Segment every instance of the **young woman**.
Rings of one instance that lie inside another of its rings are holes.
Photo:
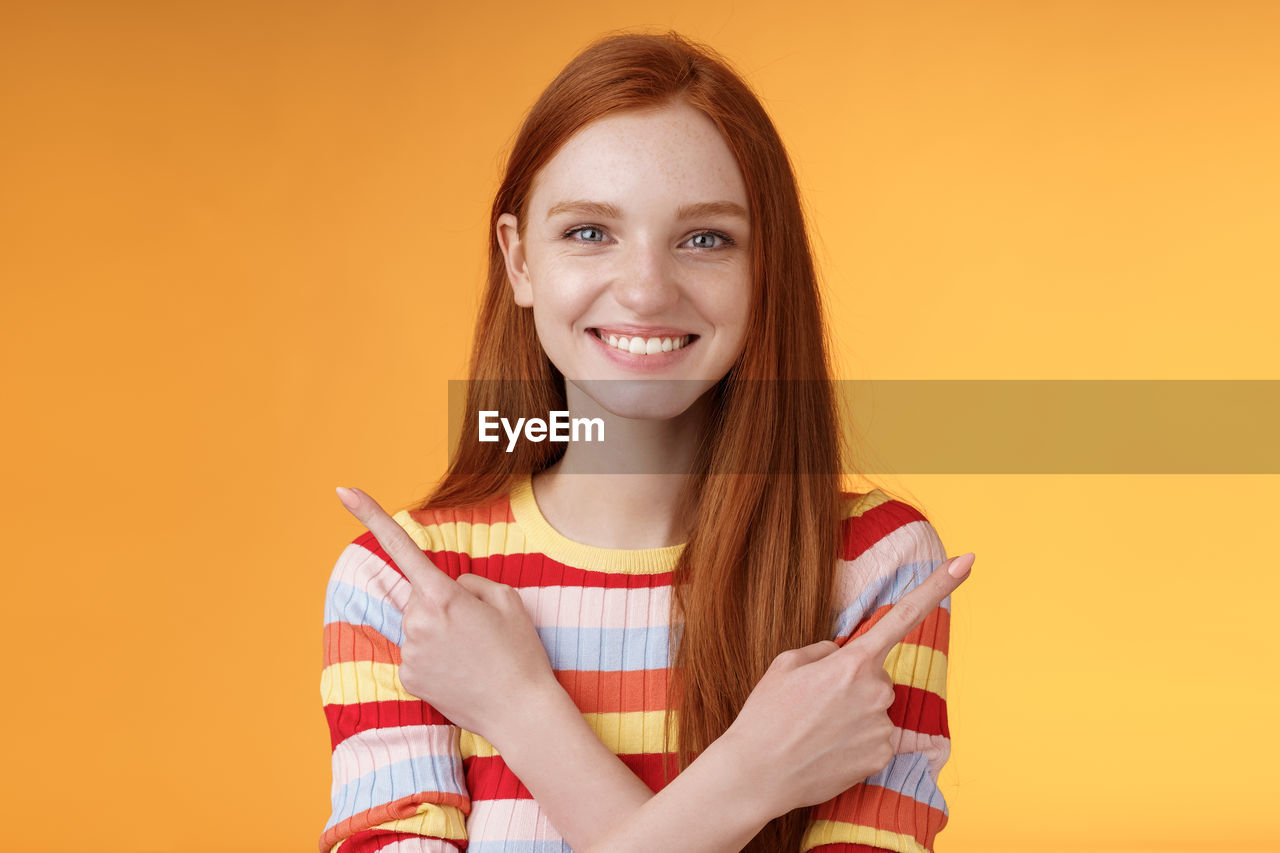
[[[950,750],[944,701],[950,593],[967,575],[973,555],[948,560],[935,531],[919,511],[876,490],[861,495],[841,492],[841,451],[816,279],[793,175],[780,139],[755,95],[713,52],[673,34],[603,38],[576,57],[546,89],[523,124],[494,203],[488,284],[475,336],[462,442],[441,484],[428,499],[391,517],[363,492],[339,489],[344,504],[369,528],[340,555],[326,594],[323,693],[333,746],[333,811],[319,844],[322,851],[771,851],[929,850],[947,817],[936,777]],[[596,423],[593,440],[551,441],[545,431],[512,429],[557,412]],[[506,422],[496,441],[481,441],[485,418]]]

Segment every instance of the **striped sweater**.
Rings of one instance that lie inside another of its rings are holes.
[[[495,749],[480,736],[455,726],[428,704],[407,693],[397,677],[402,611],[410,585],[367,530],[341,552],[326,591],[321,691],[333,747],[331,813],[318,844],[321,852],[558,853],[571,850]],[[509,492],[485,507],[458,511],[401,511],[393,516],[438,567],[454,577],[470,571],[518,589],[544,644],[555,674],[598,737],[656,792],[663,786],[662,761],[676,773],[674,750],[663,750],[663,719],[678,712],[666,709],[671,578],[683,545],[643,550],[613,550],[575,543],[557,532],[540,513],[527,476]],[[936,780],[950,748],[945,699],[950,596],[890,653],[884,666],[895,682],[896,700],[888,713],[895,726],[895,754],[886,768],[824,803],[812,807],[800,851],[781,852],[932,851],[935,836],[947,822],[947,807]],[[947,559],[933,526],[915,508],[877,491],[846,497],[832,639],[841,644],[864,632],[902,596]]]

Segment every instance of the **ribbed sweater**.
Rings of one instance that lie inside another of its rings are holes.
[[[325,596],[321,692],[332,745],[331,814],[318,844],[321,852],[560,853],[571,849],[494,747],[480,736],[455,726],[427,703],[407,693],[398,679],[402,610],[409,593],[409,582],[367,530],[347,545],[337,560]],[[436,565],[453,577],[469,571],[519,590],[557,677],[597,736],[655,792],[663,788],[663,761],[676,774],[675,753],[663,748],[663,719],[678,712],[667,707],[671,580],[684,545],[638,550],[605,549],[570,541],[545,521],[526,476],[511,491],[483,507],[456,511],[400,511],[393,516]],[[895,726],[895,753],[887,767],[828,801],[812,807],[799,852],[848,853],[879,850],[930,851],[949,814],[936,779],[951,750],[945,702],[950,596],[889,653],[885,666],[895,684],[896,698],[888,713]],[[831,638],[841,645],[870,628],[894,603],[947,560],[945,551],[933,526],[914,507],[877,491],[846,495]]]

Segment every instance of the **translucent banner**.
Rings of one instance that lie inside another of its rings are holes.
[[[1280,380],[842,380],[831,384],[848,454],[844,473],[883,474],[1280,474]],[[456,452],[460,440],[478,443],[487,458],[514,451],[520,442],[591,443],[594,457],[609,458],[610,424],[619,422],[595,401],[669,401],[678,406],[696,399],[702,386],[687,380],[601,380],[578,384],[591,392],[581,411],[501,411],[498,402],[464,424],[467,381],[449,382],[450,447]],[[799,401],[822,390],[815,382],[784,380],[772,388],[742,388],[750,400]],[[789,453],[764,453],[772,459],[722,462],[723,471],[805,473],[786,466]],[[516,393],[515,383],[486,383],[486,401],[538,399],[538,395]],[[761,431],[755,439],[766,449],[777,419],[761,408],[755,416]],[[638,462],[632,472],[646,473]]]

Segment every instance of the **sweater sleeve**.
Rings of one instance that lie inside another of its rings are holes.
[[[865,853],[888,850],[904,853],[932,853],[935,836],[948,822],[948,808],[938,785],[938,773],[950,755],[945,696],[951,599],[950,595],[889,653],[884,666],[893,679],[896,698],[888,713],[894,725],[894,754],[887,767],[828,801],[811,807],[800,853]],[[834,640],[840,645],[868,631],[896,602],[945,562],[948,556],[933,526],[913,508],[897,501],[884,501],[861,533],[845,537],[847,549],[862,552],[841,562],[839,609]],[[861,536],[862,543],[847,547]]]
[[[324,666],[321,677],[321,694],[331,737],[332,759],[331,813],[318,843],[321,853],[360,853],[389,847],[402,853],[454,853],[467,849],[466,817],[471,807],[459,744],[460,729],[425,702],[406,692],[398,677],[402,639],[401,616],[411,587],[371,533],[366,532],[347,546],[338,559],[327,587],[324,610]]]

